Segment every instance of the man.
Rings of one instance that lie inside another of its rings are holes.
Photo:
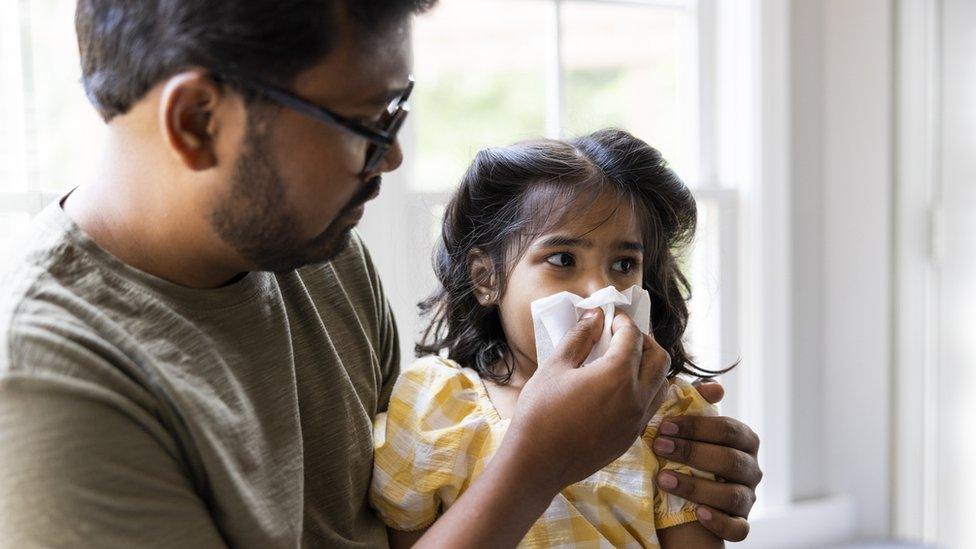
[[[96,174],[38,216],[2,282],[0,298],[0,540],[7,546],[167,546],[190,547],[384,546],[386,530],[368,506],[372,418],[383,409],[399,369],[397,330],[369,255],[353,229],[379,188],[381,175],[398,167],[402,156],[394,135],[402,123],[410,84],[410,18],[435,0],[240,0],[232,2],[79,0],[76,19],[86,93],[108,124],[108,147]],[[600,318],[585,319],[524,389],[504,447],[479,480],[440,519],[419,543],[430,546],[514,545],[562,487],[590,475],[625,450],[653,412],[668,357],[623,316],[615,320],[613,350],[586,369],[577,368],[599,334]],[[662,455],[716,473],[725,483],[672,475],[658,479],[662,488],[701,503],[701,523],[725,539],[743,539],[760,474],[755,457],[759,441],[747,427],[729,418],[674,418],[672,434],[657,441]],[[722,396],[714,384],[701,390],[714,401]]]

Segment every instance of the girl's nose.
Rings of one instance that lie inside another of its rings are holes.
[[[582,297],[586,297],[601,289],[605,288],[612,285],[612,283],[607,276],[603,275],[601,276],[593,276],[588,278],[585,283],[584,288],[586,292]]]

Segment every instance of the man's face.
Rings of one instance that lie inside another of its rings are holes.
[[[281,272],[334,258],[348,242],[349,234],[363,215],[365,203],[379,192],[381,174],[395,169],[402,163],[402,153],[397,142],[372,174],[363,172],[370,144],[368,140],[340,127],[314,120],[292,110],[261,101],[248,108],[247,132],[226,191],[217,199],[209,218],[214,231],[255,269]],[[350,24],[343,25],[342,37],[324,60],[298,76],[291,90],[305,99],[344,116],[371,124],[379,120],[390,100],[406,87],[411,66],[409,20],[404,21],[366,39]]]

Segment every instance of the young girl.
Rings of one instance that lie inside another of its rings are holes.
[[[420,307],[432,320],[417,351],[422,358],[402,373],[392,393],[388,412],[375,423],[375,461],[371,501],[389,528],[392,545],[410,545],[471,485],[500,446],[522,387],[536,370],[536,348],[530,302],[564,291],[584,297],[611,285],[622,291],[638,284],[650,293],[652,334],[672,359],[664,402],[642,436],[623,456],[588,478],[564,489],[529,531],[520,546],[721,547],[722,542],[696,522],[695,505],[658,490],[653,482],[661,468],[705,477],[687,466],[659,459],[649,447],[664,416],[715,413],[713,409],[688,382],[675,375],[710,376],[716,373],[693,365],[681,341],[687,322],[688,283],[679,268],[678,255],[694,236],[697,208],[690,191],[666,164],[657,150],[622,130],[603,130],[569,142],[542,140],[483,150],[477,155],[447,208],[435,268],[442,288]]]

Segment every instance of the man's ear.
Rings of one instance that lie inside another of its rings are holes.
[[[165,83],[160,100],[160,125],[170,149],[187,168],[199,172],[217,166],[216,139],[218,129],[216,110],[221,101],[225,99],[223,88],[206,73],[202,71],[188,71],[173,76]]]
[[[494,263],[489,256],[480,249],[476,248],[470,251],[468,255],[469,274],[475,297],[480,304],[487,306],[496,304],[500,299],[500,286]]]

